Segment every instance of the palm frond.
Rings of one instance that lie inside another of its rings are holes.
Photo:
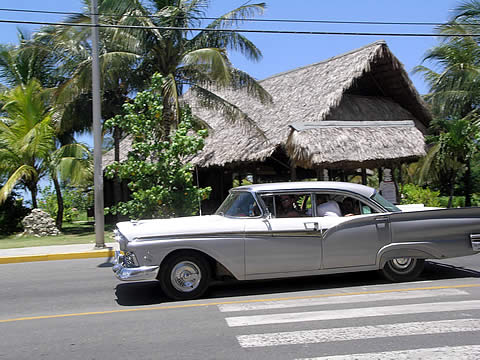
[[[214,20],[214,21],[206,27],[216,29],[222,28],[221,29],[229,27],[236,26],[242,24],[246,20],[250,19],[258,15],[263,15],[264,11],[266,7],[266,3],[262,2],[263,3],[251,4],[247,4],[230,11]]]
[[[230,72],[230,64],[224,50],[216,48],[205,48],[188,52],[183,57],[182,62],[187,66],[194,67],[197,65],[205,65],[202,67],[204,72],[206,71],[212,81],[222,86],[225,86],[230,83],[231,79]]]
[[[248,115],[235,105],[223,98],[208,90],[197,85],[190,87],[199,102],[199,105],[206,108],[215,110],[221,113],[227,121],[234,123],[238,123],[257,132],[262,138],[266,140],[266,137],[262,129],[258,127],[257,123],[252,119]]]
[[[37,173],[36,169],[31,166],[27,165],[22,165],[8,178],[6,182],[0,190],[0,204],[4,202],[8,197],[11,193],[16,185],[23,179],[28,180],[36,177]]]

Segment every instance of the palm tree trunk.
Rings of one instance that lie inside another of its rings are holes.
[[[464,187],[465,201],[465,206],[470,208],[471,204],[472,183],[471,174],[471,161],[467,159],[466,164],[466,171],[464,177],[464,183],[465,189]]]
[[[121,133],[121,129],[117,126],[115,126],[114,129],[113,133],[114,141],[114,160],[117,162],[121,161],[120,160],[120,149]],[[113,197],[114,205],[116,205],[121,201],[122,197],[121,191],[120,182],[117,175],[113,178]]]
[[[57,201],[57,205],[58,209],[57,210],[56,221],[56,225],[59,230],[61,230],[62,229],[63,221],[64,205],[60,185],[57,178],[53,176],[53,181],[56,193]]]
[[[447,208],[451,208],[452,206],[454,192],[454,188],[455,184],[453,180],[454,180],[454,177],[451,177],[451,180],[449,186],[450,186],[449,191],[449,198],[447,206]]]
[[[35,183],[31,183],[28,185],[27,186],[31,194],[32,204],[32,208],[36,208],[38,207],[37,202],[37,187]]]
[[[163,107],[162,122],[163,123],[159,124],[159,129],[161,133],[159,134],[161,139],[164,140],[168,140],[168,139],[172,125],[174,122],[174,118],[175,114],[173,109],[173,105],[168,97],[169,96],[164,96],[163,99]]]

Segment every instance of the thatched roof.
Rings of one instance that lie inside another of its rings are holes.
[[[195,114],[208,123],[211,128],[204,150],[194,158],[193,162],[201,167],[233,165],[248,162],[262,162],[280,148],[285,150],[293,163],[304,168],[325,167],[344,167],[375,166],[392,160],[407,161],[425,155],[423,134],[432,118],[400,62],[390,51],[385,42],[379,41],[342,55],[311,65],[299,68],[270,77],[260,82],[273,98],[273,105],[264,105],[241,90],[234,91],[218,90],[217,94],[234,104],[246,113],[263,132],[264,137],[254,128],[228,122],[219,112],[204,110],[190,93],[185,98],[191,105]],[[113,160],[113,153],[104,155],[104,165]]]
[[[425,155],[423,133],[431,120],[431,116],[400,62],[390,51],[385,42],[380,41],[322,62],[296,69],[270,77],[260,82],[273,98],[273,105],[264,105],[241,91],[220,91],[219,95],[225,98],[247,113],[264,133],[268,141],[261,137],[258,131],[238,124],[229,123],[218,113],[203,109],[189,98],[189,102],[193,105],[194,113],[204,120],[214,129],[207,139],[205,149],[193,161],[198,165],[204,167],[265,160],[279,147],[284,148],[292,161],[298,166],[307,167],[358,166],[362,163],[384,163],[390,160],[410,160]],[[319,125],[314,129],[295,129],[290,125],[299,123]],[[396,125],[392,122],[409,120],[409,125]],[[391,122],[389,126],[377,127],[384,121]],[[360,124],[351,121],[365,121],[378,123]],[[336,125],[328,121],[341,121],[342,126]]]

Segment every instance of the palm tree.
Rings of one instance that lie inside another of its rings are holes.
[[[459,169],[463,168],[464,180],[465,205],[470,207],[471,203],[472,182],[471,177],[471,160],[473,155],[466,148],[477,151],[471,142],[473,135],[470,131],[479,131],[477,127],[469,123],[478,118],[476,110],[480,104],[480,39],[475,37],[448,37],[439,45],[429,50],[423,61],[431,61],[440,71],[436,71],[425,66],[417,66],[413,71],[422,73],[430,86],[430,92],[425,98],[431,105],[435,118],[444,120],[436,122],[437,126],[431,129],[437,136],[435,141],[441,141],[430,149],[429,157],[438,157],[437,165],[443,162],[446,167],[441,172],[449,170],[451,175],[446,174],[442,177],[443,181],[451,181],[449,193],[451,197]],[[455,11],[455,16],[449,24],[439,27],[438,31],[445,35],[462,33],[467,34],[478,33],[480,16],[480,1],[468,1],[461,4]],[[453,157],[449,161],[442,155],[450,153]],[[462,139],[456,136],[466,136],[465,132],[469,133],[467,137]],[[432,160],[424,163],[431,164]],[[465,141],[460,144],[460,139]]]
[[[0,174],[6,174],[7,179],[0,191],[0,203],[6,200],[9,195],[17,184],[30,191],[32,199],[32,207],[37,208],[38,181],[45,175],[50,175],[54,183],[57,194],[58,209],[57,218],[57,225],[61,230],[63,214],[63,200],[58,180],[59,176],[64,179],[68,178],[72,184],[78,184],[91,176],[91,162],[88,149],[80,144],[69,144],[56,149],[56,135],[52,119],[55,112],[48,104],[49,96],[36,80],[30,80],[27,84],[18,86],[3,96],[4,105],[2,109],[8,116],[0,120]]]
[[[442,117],[465,117],[480,104],[480,88],[477,83],[480,79],[480,47],[473,38],[454,38],[435,47],[427,51],[423,61],[427,61],[433,63],[439,70],[438,72],[425,66],[418,66],[414,68],[414,72],[422,73],[427,82],[430,86],[430,92],[426,96],[426,100],[431,104],[434,115]]]
[[[7,86],[14,87],[21,84],[25,84],[34,79],[44,88],[54,87],[60,79],[59,70],[56,55],[49,50],[43,47],[36,46],[35,42],[30,35],[20,30],[18,32],[19,45],[16,46],[0,44],[0,76]]]
[[[57,200],[57,206],[56,225],[58,229],[62,229],[64,208],[63,198],[59,179],[72,185],[79,186],[93,183],[93,161],[90,150],[85,145],[76,143],[65,145],[54,151],[48,158],[47,162],[49,174],[54,184]]]
[[[256,128],[255,123],[240,109],[214,93],[213,88],[224,88],[243,89],[263,102],[271,102],[271,97],[254,79],[244,72],[233,67],[227,56],[227,50],[239,51],[251,60],[258,61],[261,57],[261,52],[245,36],[227,29],[245,19],[261,13],[265,7],[265,3],[243,5],[212,21],[204,31],[195,32],[188,29],[201,27],[210,0],[159,0],[147,2],[136,0],[104,0],[99,2],[100,23],[127,26],[139,26],[143,29],[102,29],[103,34],[107,33],[114,43],[120,42],[125,46],[126,52],[137,54],[139,60],[133,71],[143,80],[145,87],[154,73],[160,73],[165,79],[162,94],[164,110],[159,127],[165,138],[179,120],[179,98],[187,88],[196,94],[202,105],[221,111],[231,121],[241,120]],[[86,15],[69,18],[68,22],[91,22]]]
[[[91,47],[89,40],[90,35],[89,31],[68,26],[55,27],[49,26],[41,29],[34,37],[35,45],[56,54],[57,62],[62,70],[62,80],[55,85],[54,96],[56,100],[56,107],[60,121],[58,121],[59,133],[72,136],[74,132],[82,132],[89,129],[92,123],[91,68],[92,64]],[[115,115],[120,111],[123,104],[128,98],[128,94],[138,88],[139,81],[136,73],[131,71],[133,66],[138,60],[138,55],[126,50],[125,43],[119,40],[113,41],[110,28],[102,32],[100,46],[100,61],[102,77],[101,81],[103,93],[102,114],[104,118],[109,118]]]
[[[476,121],[472,121],[473,114],[461,119],[451,119],[440,121],[442,123],[437,125],[443,130],[437,135],[431,136],[430,139],[433,144],[425,158],[420,162],[419,179],[420,184],[425,183],[427,178],[433,179],[447,184],[449,198],[448,207],[451,207],[455,186],[462,177],[468,181],[471,177],[471,161],[474,155],[478,153],[480,149],[479,143],[480,135],[480,130]],[[470,199],[466,195],[465,206],[471,206]]]
[[[37,81],[31,80],[25,85],[18,86],[5,95],[3,100],[5,104],[2,109],[8,114],[8,118],[2,118],[0,122],[0,172],[7,175],[7,180],[0,190],[0,202],[4,201],[18,183],[31,193],[32,207],[37,208],[37,188],[39,179],[46,174],[45,160],[55,147],[55,133],[52,125],[52,112],[47,110],[45,94]]]

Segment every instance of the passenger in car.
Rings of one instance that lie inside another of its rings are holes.
[[[359,203],[358,201],[353,199],[353,198],[348,197],[343,200],[341,207],[341,211],[342,209],[343,216],[351,216],[358,215],[360,214]]]
[[[337,202],[333,200],[329,200],[328,195],[324,194],[319,194],[316,196],[317,200],[317,216],[332,216],[337,217],[342,216],[342,214],[339,206]]]
[[[281,195],[279,198],[279,205],[277,213],[277,217],[296,217],[300,216],[300,212],[295,209],[294,204],[295,204],[295,200],[293,196],[289,195]]]

